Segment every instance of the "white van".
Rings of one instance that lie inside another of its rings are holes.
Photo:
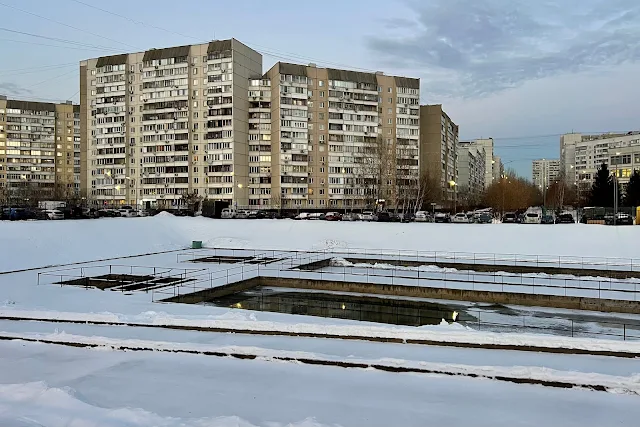
[[[235,208],[224,208],[221,213],[221,218],[224,219],[232,219],[236,218],[237,214]]]
[[[527,224],[541,224],[542,216],[541,212],[527,212],[524,217],[524,223]]]

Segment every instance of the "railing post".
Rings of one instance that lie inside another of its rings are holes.
[[[626,340],[626,324],[623,324],[623,340],[627,341]]]

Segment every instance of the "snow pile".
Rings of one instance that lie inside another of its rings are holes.
[[[59,427],[82,426],[119,427],[258,427],[238,417],[227,417],[192,419],[162,417],[156,414],[139,409],[126,408],[110,409],[103,408],[86,403],[74,395],[74,391],[67,388],[63,389],[50,387],[43,381],[33,383],[0,385],[0,425],[15,427]],[[288,424],[286,427],[324,427],[311,418],[297,423]],[[269,423],[264,427],[285,427],[283,424]]]
[[[205,246],[215,247],[304,250],[341,249],[382,249],[411,251],[466,252],[512,254],[540,254],[574,256],[618,257],[627,258],[635,252],[640,232],[640,227],[610,227],[576,224],[567,226],[509,225],[400,224],[382,223],[273,220],[216,220],[203,217],[175,217],[170,214],[161,214],[154,217],[134,218],[106,218],[94,220],[0,222],[0,230],[4,247],[11,248],[12,256],[0,259],[0,271],[5,271],[49,265],[185,248],[194,240],[204,241]]]

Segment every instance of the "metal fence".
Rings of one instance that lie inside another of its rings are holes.
[[[276,254],[305,256],[309,254],[321,254],[326,257],[342,257],[347,258],[363,256],[380,260],[412,261],[426,263],[457,263],[477,265],[507,266],[518,267],[584,269],[599,270],[604,274],[610,271],[636,272],[640,274],[640,259],[630,258],[550,255],[458,252],[385,249],[345,248],[335,248],[311,250],[254,249],[220,248],[207,248],[200,251],[195,251],[179,254],[178,261],[182,261],[205,256],[200,254],[206,251],[221,255],[242,256],[265,254]]]

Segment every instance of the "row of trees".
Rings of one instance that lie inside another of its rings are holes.
[[[599,168],[588,196],[589,205],[603,207],[613,207],[615,198],[617,198],[619,206],[635,207],[640,206],[640,171],[634,171],[622,194],[621,187],[615,183],[616,178],[612,176],[606,164],[602,164]]]

